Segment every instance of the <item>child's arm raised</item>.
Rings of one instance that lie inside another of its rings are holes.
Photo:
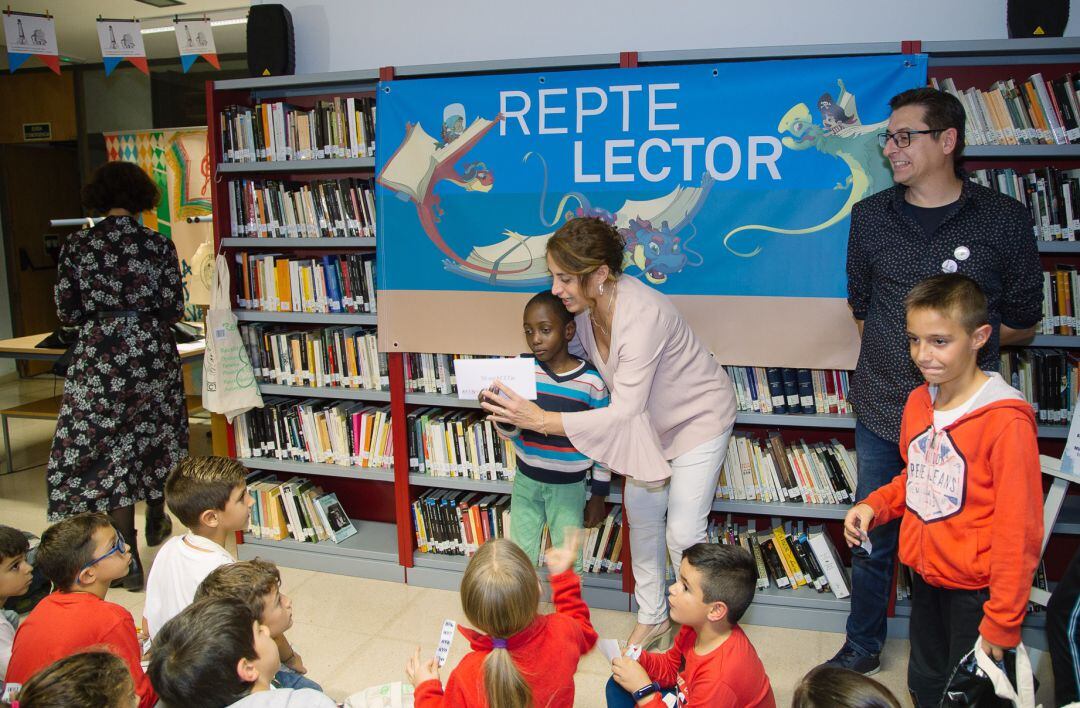
[[[551,585],[556,613],[572,618],[580,631],[577,638],[580,654],[586,653],[595,645],[598,635],[591,623],[589,610],[581,596],[581,579],[574,573],[573,568],[580,546],[580,529],[566,529],[566,546],[549,549],[545,555],[545,561],[550,573],[549,581]]]

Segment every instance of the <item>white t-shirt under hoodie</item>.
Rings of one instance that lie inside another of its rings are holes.
[[[154,560],[147,579],[145,605],[143,614],[151,639],[166,622],[192,603],[199,584],[216,568],[234,562],[233,557],[222,547],[209,539],[190,533],[180,536],[172,537],[162,546]]]

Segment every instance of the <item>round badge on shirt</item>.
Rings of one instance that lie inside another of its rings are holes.
[[[958,265],[955,261],[951,259],[947,259],[942,263],[941,268],[944,273],[955,273],[958,269]]]
[[[970,255],[970,250],[965,246],[958,246],[954,251],[954,257],[959,261],[964,261],[968,259]]]

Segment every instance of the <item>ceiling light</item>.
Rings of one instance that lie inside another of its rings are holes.
[[[213,27],[247,24],[247,17],[241,17],[231,19],[213,20],[209,23]],[[170,24],[163,26],[143,28],[139,31],[144,35],[171,32],[175,31],[175,24]]]
[[[186,4],[181,0],[136,0],[155,7],[163,8]]]

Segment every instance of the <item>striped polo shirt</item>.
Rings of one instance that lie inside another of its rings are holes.
[[[533,430],[524,430],[513,438],[519,473],[539,482],[555,484],[568,484],[582,481],[594,462],[575,448],[565,435],[543,435]],[[556,374],[543,363],[536,361],[535,367],[537,395],[536,404],[545,411],[567,413],[606,407],[610,401],[607,388],[596,368],[589,361],[581,361],[579,366],[564,374]],[[593,492],[606,494],[610,483],[610,472],[597,462],[593,475]]]

